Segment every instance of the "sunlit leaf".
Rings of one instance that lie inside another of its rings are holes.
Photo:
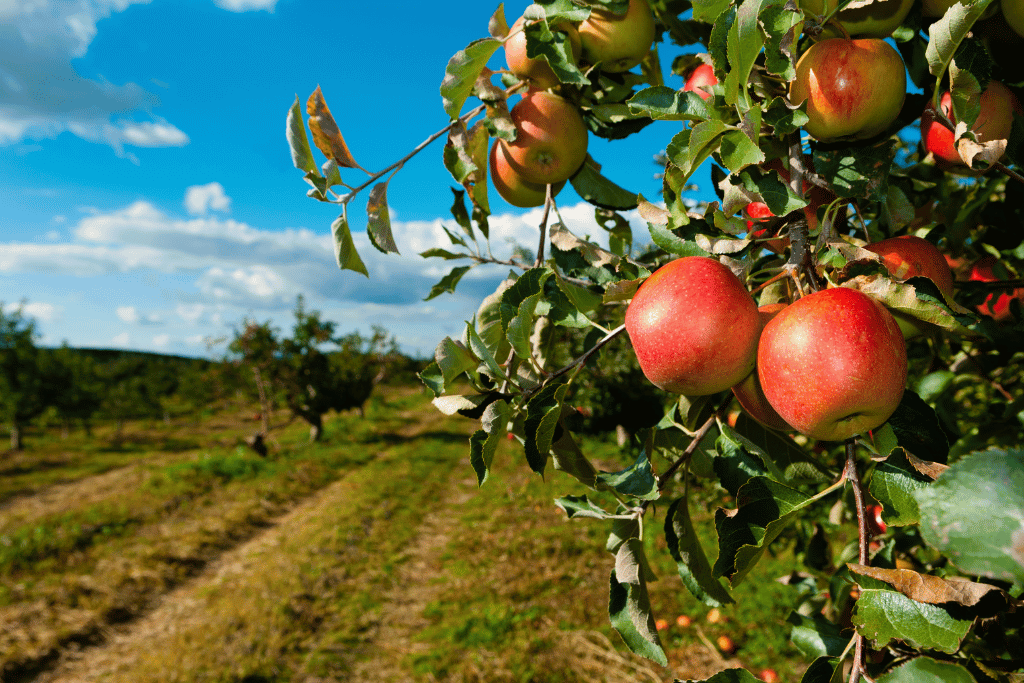
[[[660,642],[651,609],[644,568],[646,564],[643,543],[637,539],[629,539],[621,545],[616,556],[616,562],[610,578],[609,613],[611,624],[632,652],[645,657],[667,667],[668,661]]]
[[[494,38],[484,38],[473,42],[463,50],[458,52],[449,60],[440,89],[444,108],[451,119],[457,119],[478,78],[495,51],[502,46],[502,41]]]
[[[368,220],[367,233],[373,246],[383,253],[399,253],[393,237],[387,200],[387,181],[376,184],[371,190],[367,204]]]
[[[676,563],[681,580],[694,597],[709,606],[718,606],[734,602],[728,591],[713,575],[710,563],[694,529],[685,497],[673,502],[667,510],[664,528],[669,551]]]
[[[437,283],[432,288],[424,300],[430,300],[444,293],[454,293],[459,281],[473,266],[460,266],[454,268]]]
[[[912,659],[908,662],[898,665],[876,679],[878,683],[977,683],[976,679],[969,671],[959,664],[948,661],[940,661],[929,657],[921,656]]]
[[[333,116],[328,108],[320,87],[318,86],[306,102],[306,109],[309,119],[308,124],[313,136],[314,143],[323,154],[334,161],[340,167],[362,169],[352,156],[348,148]]]
[[[337,264],[340,269],[346,269],[355,271],[369,277],[368,271],[356,251],[349,227],[346,214],[344,209],[342,215],[335,219],[331,227],[332,236]]]
[[[584,200],[598,207],[616,210],[628,210],[637,207],[637,194],[624,189],[604,177],[599,171],[592,158],[588,156],[581,168],[570,178],[571,185]]]
[[[893,640],[902,640],[916,647],[934,649],[949,653],[957,652],[963,639],[969,631],[974,618],[961,619],[953,616],[950,611],[940,606],[917,602],[896,591],[871,588],[865,588],[863,584],[851,619],[858,633],[873,642],[873,649],[881,649]]]
[[[317,166],[312,154],[302,117],[298,95],[289,110],[286,123],[286,134],[291,152],[293,163],[295,167],[308,173],[318,174]]]

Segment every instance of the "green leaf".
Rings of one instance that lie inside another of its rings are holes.
[[[887,197],[888,180],[896,151],[896,141],[892,139],[885,139],[874,145],[839,148],[815,148],[813,156],[813,166],[819,175],[830,180],[834,192],[841,197],[868,198],[875,201],[885,201]]]
[[[552,32],[547,22],[542,21],[527,24],[524,29],[526,40],[527,56],[532,59],[542,59],[546,61],[559,81],[563,83],[580,86],[590,85],[590,80],[582,73],[576,65],[569,38],[567,34],[560,31],[556,33]]]
[[[722,425],[722,431],[715,444],[716,455],[712,462],[715,473],[719,478],[720,483],[732,496],[736,496],[740,487],[753,477],[767,475],[768,473],[761,458],[746,448],[734,431],[726,425]]]
[[[372,245],[383,253],[399,253],[393,237],[387,200],[387,189],[388,181],[377,183],[371,190],[367,206],[368,218],[367,233]]]
[[[347,220],[346,213],[343,209],[342,215],[335,219],[331,227],[332,236],[335,250],[336,261],[340,269],[346,269],[355,271],[369,277],[368,271],[356,251]]]
[[[664,528],[669,551],[677,565],[678,572],[683,583],[693,596],[707,606],[719,606],[734,602],[727,589],[712,575],[711,566],[694,529],[685,498],[679,498],[671,504],[667,512]]]
[[[837,658],[842,655],[849,641],[849,637],[843,637],[838,626],[819,614],[805,616],[794,611],[790,613],[786,621],[794,626],[791,630],[790,638],[794,645],[808,658]]]
[[[680,256],[700,256],[711,257],[710,253],[699,247],[696,243],[682,239],[669,230],[667,226],[660,225],[655,223],[648,223],[649,228],[652,240],[657,246],[669,253]]]
[[[539,391],[527,404],[525,451],[528,463],[534,472],[543,476],[556,429],[560,428],[558,423],[561,412],[561,405],[569,385],[562,384],[550,384]]]
[[[533,332],[535,318],[535,311],[538,305],[542,300],[543,295],[539,293],[526,298],[520,305],[515,316],[508,323],[506,337],[518,358],[527,359],[531,357],[532,349],[530,338]]]
[[[657,481],[653,471],[653,466],[646,452],[641,452],[634,464],[628,468],[614,473],[603,472],[597,475],[596,482],[598,489],[613,490],[621,494],[644,500],[656,500],[661,496],[657,488]]]
[[[733,586],[738,585],[764,552],[769,544],[774,541],[797,512],[815,500],[792,488],[762,476],[755,476],[739,488],[736,498],[738,506],[734,514],[728,514],[722,509],[716,510],[715,521],[718,532],[720,552],[714,567],[714,576],[728,576]]]
[[[767,110],[763,114],[764,121],[773,128],[777,135],[786,135],[796,131],[806,124],[809,120],[805,110],[806,104],[793,108],[785,97],[777,97],[772,99]]]
[[[842,660],[834,657],[818,657],[810,665],[800,680],[800,683],[841,683],[846,679],[842,676],[843,672]]]
[[[914,391],[906,390],[896,410],[888,420],[893,429],[899,445],[917,457],[929,461],[943,463],[947,462],[949,451],[949,443],[941,427],[934,409],[926,403]]]
[[[503,328],[506,330],[513,319],[520,314],[520,306],[527,298],[542,292],[544,284],[551,275],[551,271],[545,268],[534,268],[525,272],[510,286],[501,294],[499,306]]]
[[[440,371],[445,387],[454,379],[465,372],[476,368],[478,361],[468,349],[453,340],[449,337],[445,337],[435,349],[434,360]]]
[[[418,375],[422,382],[431,392],[436,397],[443,395],[445,391],[445,383],[443,375],[437,363],[433,362],[421,371]]]
[[[931,482],[928,478],[916,471],[907,459],[903,450],[898,448],[890,454],[886,460],[876,465],[870,481],[869,492],[883,507],[883,519],[888,526],[904,526],[918,523],[920,516],[918,505],[914,497],[915,492],[927,487]]]
[[[778,216],[784,216],[791,212],[807,206],[807,201],[793,192],[787,183],[783,182],[776,171],[762,172],[749,169],[740,174],[744,189],[760,194],[772,213]]]
[[[671,163],[679,169],[681,175],[679,182],[685,182],[710,155],[718,150],[722,134],[726,131],[726,126],[723,122],[716,120],[710,120],[695,124],[692,129],[684,130],[674,136],[667,148],[666,152]]]
[[[765,156],[755,141],[751,140],[746,133],[740,130],[732,130],[724,133],[721,139],[719,152],[726,168],[735,173],[740,171],[748,166],[756,165],[764,161]]]
[[[470,460],[478,479],[478,485],[482,485],[488,477],[493,458],[498,446],[507,433],[507,424],[511,415],[511,410],[506,401],[500,399],[489,404],[485,410],[481,419],[483,428],[475,432],[470,439]]]
[[[455,260],[469,258],[469,254],[452,252],[439,248],[432,248],[420,253],[419,256],[426,258],[436,257],[448,260]]]
[[[761,0],[743,0],[738,9],[735,20],[729,30],[727,41],[727,48],[729,68],[724,82],[725,100],[730,105],[739,103],[745,112],[750,99],[746,91],[750,74],[765,43],[765,38],[759,24],[758,15],[760,10]]]
[[[507,375],[479,334],[471,322],[467,322],[466,335],[470,351],[482,361],[491,377],[494,381],[503,381],[508,379]]]
[[[452,120],[459,118],[464,103],[472,92],[477,79],[482,72],[491,56],[502,46],[502,41],[492,38],[484,38],[473,42],[463,50],[455,54],[448,62],[440,89],[444,109]]]
[[[612,525],[612,529],[606,542],[606,550],[614,555],[617,554],[623,543],[632,538],[639,538],[640,528],[640,524],[639,519],[634,516],[630,516],[627,518],[618,518],[613,521]]]
[[[582,496],[573,496],[569,495],[555,500],[555,504],[564,511],[570,519],[577,517],[603,519],[608,519],[615,516],[589,500],[586,495]]]
[[[940,551],[963,572],[1024,585],[1024,451],[991,449],[986,451],[971,453],[955,464],[928,487],[914,492],[921,514],[921,533],[927,543]]]
[[[864,588],[863,586],[851,619],[858,633],[873,642],[873,649],[883,649],[891,640],[902,640],[918,648],[934,649],[949,653],[957,652],[974,619],[957,619],[941,606],[917,602],[896,591],[873,588]]]
[[[629,210],[637,207],[637,194],[622,188],[605,177],[598,171],[593,159],[588,156],[586,160],[581,167],[570,179],[571,185],[583,199],[593,205],[603,208],[614,210]]]
[[[942,91],[940,87],[942,78],[953,59],[960,45],[968,35],[975,22],[985,11],[993,0],[980,0],[967,5],[955,3],[948,9],[944,15],[929,27],[929,40],[925,53],[930,73],[936,77],[936,98]]]
[[[621,545],[616,556],[615,568],[610,574],[609,615],[611,624],[632,652],[667,667],[668,661],[660,641],[652,614],[645,574],[646,561],[642,541],[634,538],[628,540]]]
[[[636,115],[645,115],[654,120],[680,120],[701,121],[711,117],[707,103],[698,94],[693,92],[676,90],[666,86],[653,86],[642,90],[633,95],[627,102],[630,112]]]
[[[299,99],[297,95],[287,115],[286,128],[286,134],[290,149],[294,166],[298,169],[314,174],[320,175],[312,153],[302,116]]]
[[[977,683],[975,678],[968,670],[956,663],[936,660],[929,657],[919,656],[904,664],[895,667],[876,679],[878,683]]]
[[[424,298],[425,301],[436,297],[444,293],[454,293],[459,281],[473,266],[460,266],[454,268],[437,283],[432,288],[427,297]]]
[[[735,668],[721,671],[705,681],[695,683],[759,683],[759,679],[745,669]]]
[[[719,16],[731,6],[730,0],[696,0],[693,4],[693,18],[696,20],[709,23],[714,23]]]
[[[786,82],[795,79],[795,68],[792,52],[803,20],[800,12],[791,9],[780,3],[767,4],[761,9],[760,18],[768,38],[765,50],[765,66],[769,72],[779,76]]]

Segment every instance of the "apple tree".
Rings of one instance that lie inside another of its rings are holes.
[[[511,433],[521,445],[523,466],[539,474],[561,471],[571,492],[555,501],[568,518],[608,528],[609,619],[629,650],[664,664],[667,660],[649,600],[650,567],[643,539],[662,533],[686,591],[710,606],[726,604],[776,540],[831,552],[801,552],[790,637],[808,659],[802,682],[1021,681],[1024,677],[1021,596],[1024,589],[1024,194],[1021,105],[1021,2],[978,0],[536,0],[521,17],[481,16],[481,38],[455,53],[439,76],[445,126],[408,155],[443,137],[441,160],[456,182],[448,245],[421,254],[453,264],[429,296],[452,292],[470,269],[497,263],[509,274],[481,304],[459,338],[442,338],[422,378],[439,410],[480,420],[467,446],[470,465],[485,486],[497,446]],[[286,118],[292,158],[318,201],[341,205],[332,229],[339,268],[370,276],[351,238],[348,207],[365,189],[369,242],[382,253],[398,252],[388,219],[387,192],[407,157],[375,174],[356,163],[318,87],[302,108],[297,97]],[[636,459],[619,471],[600,471],[587,455],[578,410],[608,360],[626,354],[629,363],[611,375],[632,386],[613,401],[655,395],[653,420],[636,426]],[[615,170],[586,153],[588,137],[619,141],[652,124],[664,131],[662,196],[645,198],[613,181]],[[498,260],[487,247],[492,189],[513,206],[543,206],[536,247]],[[557,197],[567,184],[594,207],[593,239],[573,232],[560,217]],[[716,497],[717,550],[702,547],[691,515],[706,497]],[[691,181],[699,168],[710,168],[714,196],[693,194]],[[731,669],[708,681],[755,681],[750,672]],[[628,216],[639,216],[648,230],[635,235]],[[304,123],[327,162],[317,162]]]

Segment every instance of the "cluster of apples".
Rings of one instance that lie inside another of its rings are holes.
[[[490,168],[493,186],[508,204],[519,207],[534,207],[544,204],[549,184],[554,197],[586,160],[588,141],[587,127],[578,109],[571,101],[552,91],[560,86],[560,81],[545,58],[529,58],[524,30],[527,18],[521,16],[512,26],[504,46],[508,70],[529,85],[529,90],[509,111],[517,132],[514,143],[497,139],[490,150]],[[551,28],[567,40],[573,57],[579,64],[614,73],[626,71],[638,65],[649,52],[655,37],[655,21],[647,0],[630,0],[627,12],[623,16],[595,9],[587,19],[577,25],[565,21]]]
[[[841,441],[876,428],[890,417],[902,399],[907,375],[906,337],[918,333],[910,320],[905,329],[881,303],[858,289],[835,287],[808,294],[790,304],[778,303],[758,307],[738,277],[720,261],[705,257],[683,257],[661,267],[641,285],[626,310],[625,325],[643,373],[653,384],[667,391],[693,396],[708,395],[731,389],[746,412],[770,428],[798,432],[819,440]],[[870,246],[894,278],[929,277],[943,293],[952,293],[952,275],[943,255],[925,239],[899,236]]]

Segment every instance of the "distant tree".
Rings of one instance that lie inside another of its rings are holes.
[[[146,360],[139,356],[125,355],[100,367],[99,376],[104,386],[103,397],[100,407],[104,415],[115,420],[117,429],[117,439],[121,438],[125,421],[129,419],[150,418],[160,415],[163,411],[160,399],[165,388],[153,382],[149,374]]]
[[[77,420],[81,422],[87,433],[91,435],[91,421],[94,414],[99,410],[104,392],[104,387],[98,372],[97,364],[91,356],[69,347],[65,343],[60,348],[45,351],[42,357],[42,373],[44,380],[46,403],[54,408],[62,422],[64,433],[68,433],[71,423]]]
[[[9,425],[11,450],[21,450],[23,446],[22,431],[26,424],[41,414],[47,406],[40,364],[40,352],[35,343],[36,337],[35,322],[25,317],[20,306],[12,311],[6,311],[0,302],[0,418]]]
[[[237,358],[235,365],[248,369],[253,378],[253,383],[260,406],[261,429],[259,435],[264,438],[269,431],[269,415],[273,408],[274,393],[273,388],[274,380],[278,373],[278,359],[280,343],[277,330],[271,326],[270,322],[258,323],[254,321],[246,320],[241,331],[237,332],[234,338],[229,345],[229,353]]]

